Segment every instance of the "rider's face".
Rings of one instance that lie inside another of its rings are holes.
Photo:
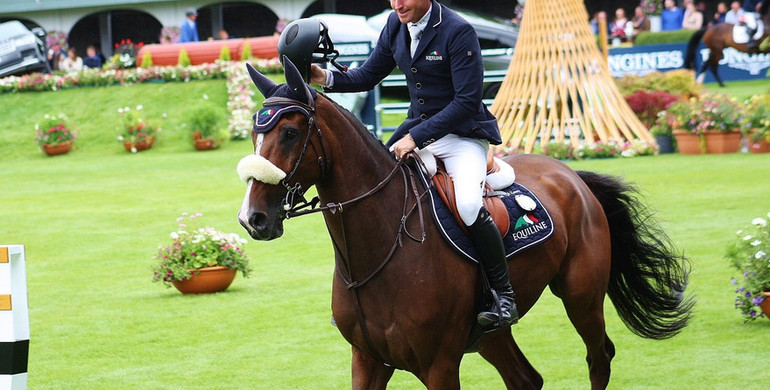
[[[390,0],[390,7],[397,13],[400,23],[405,24],[411,22],[416,23],[423,17],[430,7],[432,1],[428,0]]]

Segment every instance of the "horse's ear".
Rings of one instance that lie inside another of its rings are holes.
[[[303,100],[308,104],[312,104],[313,98],[300,72],[287,56],[283,56],[283,60],[285,77],[290,90],[295,94],[298,99]]]
[[[271,96],[275,90],[278,85],[274,82],[257,71],[251,64],[247,63],[246,66],[252,80],[258,89],[262,94],[266,98]]]

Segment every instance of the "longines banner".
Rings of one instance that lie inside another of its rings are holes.
[[[671,70],[683,68],[687,43],[678,43],[676,44],[648,45],[626,48],[610,48],[608,61],[610,72],[615,77],[621,77],[628,74],[643,75],[655,71],[665,72]],[[720,62],[719,73],[723,81],[759,79],[768,78],[767,73],[770,68],[770,54],[747,54],[728,47],[724,52],[723,58]],[[709,50],[701,43],[698,49],[696,57],[696,70],[700,68],[708,56]],[[707,70],[705,82],[715,82],[716,80],[711,72]]]

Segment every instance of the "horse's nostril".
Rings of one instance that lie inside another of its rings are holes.
[[[260,212],[252,213],[249,219],[249,223],[251,227],[257,230],[262,230],[266,228],[267,224],[267,218],[266,214]]]

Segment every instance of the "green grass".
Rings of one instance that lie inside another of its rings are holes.
[[[272,242],[250,242],[246,247],[255,271],[251,278],[238,277],[227,293],[187,297],[149,281],[157,244],[165,243],[181,211],[205,213],[203,221],[224,231],[243,233],[235,218],[245,188],[234,173],[238,159],[252,150],[249,142],[230,142],[214,152],[194,152],[183,127],[185,109],[198,104],[204,93],[214,102],[225,102],[224,81],[181,84],[157,84],[132,87],[88,88],[45,93],[0,95],[0,106],[6,108],[0,118],[0,243],[26,245],[31,330],[29,389],[337,389],[350,387],[350,347],[329,322],[333,253],[322,219],[317,214],[287,221],[285,236]],[[571,167],[616,175],[636,184],[678,247],[693,261],[690,290],[698,299],[692,324],[672,340],[652,341],[635,337],[625,328],[607,302],[607,329],[617,348],[610,387],[617,389],[764,389],[770,380],[761,363],[770,359],[767,343],[770,321],[764,319],[745,326],[732,304],[731,270],[722,256],[735,231],[770,211],[770,155],[735,154],[698,156],[677,155],[570,162]],[[557,299],[548,292],[513,331],[523,351],[544,378],[548,389],[588,388],[584,347]],[[117,106],[143,104],[147,113],[168,113],[161,140],[150,151],[131,155],[117,141]],[[82,133],[75,151],[63,156],[47,158],[35,147],[33,125],[44,112],[65,111]],[[463,389],[503,388],[493,367],[474,354],[466,356],[461,367]],[[396,372],[391,389],[419,389],[423,387],[410,373]]]

